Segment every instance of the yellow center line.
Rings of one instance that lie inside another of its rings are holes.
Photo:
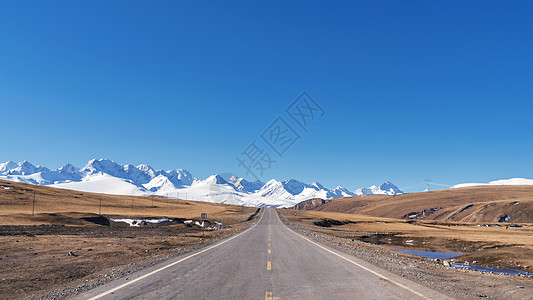
[[[272,261],[267,261],[267,270],[271,270],[272,269],[271,262]]]
[[[268,292],[268,290],[265,295],[265,300],[271,300],[273,299],[272,292]]]
[[[271,254],[271,249],[268,249],[268,254]]]
[[[271,245],[270,241],[268,244],[269,248]]]

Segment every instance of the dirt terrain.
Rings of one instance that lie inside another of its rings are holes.
[[[518,269],[533,273],[533,224],[527,227],[508,227],[495,224],[500,227],[484,226],[477,226],[482,224],[468,223],[381,218],[369,216],[317,211],[298,211],[284,210],[287,217],[290,221],[302,224],[316,231],[373,244],[411,250],[450,252],[465,253],[454,260],[461,263],[465,262],[497,267]]]
[[[533,223],[533,186],[478,186],[462,188],[441,190],[437,191],[405,194],[393,196],[374,195],[340,198],[322,201],[314,200],[308,200],[299,204],[294,208],[299,209],[348,213],[400,219],[415,219],[465,222],[490,222],[507,221],[507,223]]]
[[[373,195],[326,200],[314,199],[305,201],[292,208],[296,210],[308,210],[297,215],[297,220],[315,228],[337,236],[346,237],[369,243],[410,250],[452,252],[465,253],[456,259],[457,262],[465,262],[494,267],[517,269],[533,273],[533,205],[533,186],[479,186],[391,196]]]
[[[44,298],[62,298],[123,276],[169,257],[193,250],[240,231],[250,226],[258,212],[257,208],[248,208],[217,204],[161,198],[120,196],[86,193],[25,184],[0,181],[0,299]],[[125,223],[112,221],[121,218],[140,219],[170,219],[165,222],[154,224],[141,222],[138,227],[131,227]],[[204,228],[194,225],[195,220],[201,222],[200,213],[207,213],[206,227],[214,227],[218,230]],[[35,192],[35,213],[32,217],[33,197]],[[185,224],[184,220],[192,220],[193,224]]]
[[[65,224],[69,222],[68,218],[75,214],[74,218],[69,225],[81,225],[91,223],[78,220],[84,213],[88,216],[100,215],[113,216],[126,216],[134,218],[199,218],[201,213],[206,213],[210,219],[216,218],[220,221],[231,221],[233,217],[244,212],[244,208],[228,205],[203,202],[189,201],[170,198],[128,196],[91,193],[26,184],[0,180],[0,225],[16,225]]]
[[[365,230],[363,226],[376,224],[372,217],[358,216],[335,213],[329,213],[287,210],[280,210],[280,218],[292,229],[324,244],[367,261],[382,268],[413,281],[420,283],[455,299],[530,299],[533,292],[533,278],[517,277],[498,275],[463,269],[459,269],[447,266],[440,260],[433,260],[392,250],[385,246],[365,241],[370,237],[377,240],[381,238],[379,231]],[[363,232],[348,230],[346,226],[358,224]],[[377,222],[392,221],[392,219],[381,219]],[[404,243],[404,247],[411,247]],[[377,223],[378,226],[385,223]]]

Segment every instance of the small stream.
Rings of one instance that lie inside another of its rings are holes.
[[[465,254],[463,253],[446,252],[430,251],[419,251],[402,249],[394,248],[389,248],[391,249],[409,254],[415,255],[427,258],[434,259],[447,259],[456,257]]]
[[[513,276],[518,276],[533,277],[533,273],[528,272],[520,270],[514,269],[498,268],[490,267],[475,265],[470,265],[459,263],[450,263],[451,267],[459,268],[475,270],[488,273],[499,274]]]
[[[488,273],[497,274],[507,275],[512,276],[518,276],[533,277],[533,273],[515,269],[500,268],[490,267],[484,266],[450,262],[450,266],[457,268],[469,269]],[[405,253],[419,256],[432,259],[446,259],[453,258],[459,256],[464,254],[462,253],[445,252],[431,251],[419,251],[402,249],[394,248],[390,248],[390,249],[398,251]]]

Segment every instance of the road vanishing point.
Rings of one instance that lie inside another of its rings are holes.
[[[75,299],[265,299],[444,299],[451,299],[429,288],[391,273],[355,257],[332,249],[309,239],[291,230],[282,223],[275,209],[263,209],[259,220],[255,225],[245,231],[221,241],[213,245],[169,260],[76,296]]]

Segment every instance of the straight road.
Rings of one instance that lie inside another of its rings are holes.
[[[260,219],[256,225],[246,231],[207,248],[174,259],[97,288],[79,296],[78,299],[447,299],[449,298],[428,288],[388,272],[370,264],[317,243],[288,229],[280,220],[275,209],[263,209]]]

